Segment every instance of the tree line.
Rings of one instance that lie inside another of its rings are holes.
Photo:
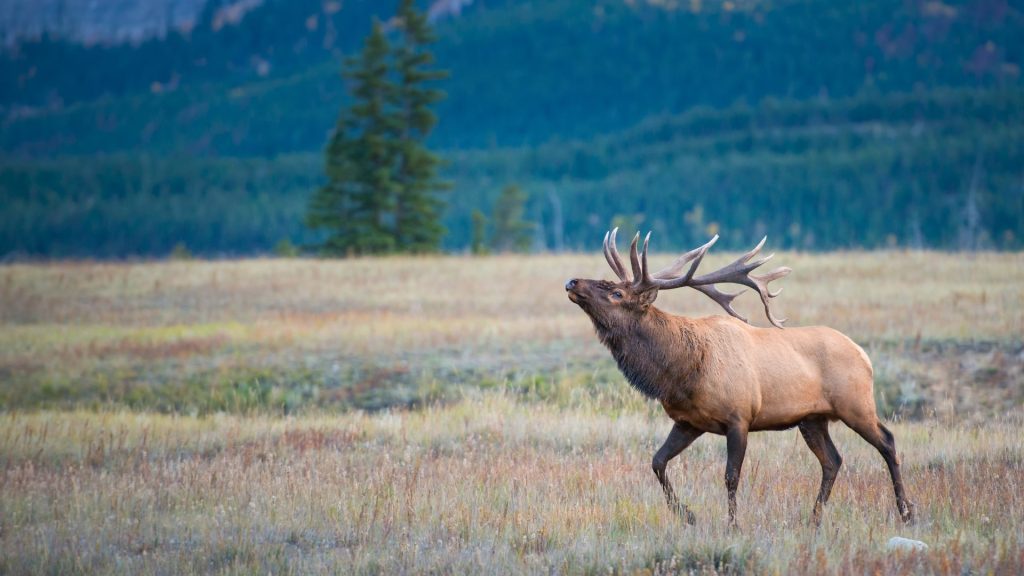
[[[610,224],[655,230],[659,249],[683,249],[706,241],[712,231],[722,234],[722,248],[741,249],[768,233],[774,246],[814,250],[845,248],[1022,249],[1024,240],[1024,90],[955,90],[896,95],[869,95],[827,102],[767,101],[760,106],[705,109],[650,120],[629,130],[584,141],[525,148],[472,151],[440,150],[446,162],[438,174],[452,185],[440,223],[448,230],[440,245],[446,251],[499,250],[511,243],[497,237],[502,205],[517,205],[499,200],[510,183],[518,183],[520,225],[499,227],[518,231],[512,244],[532,250],[593,250]],[[283,238],[299,246],[318,246],[325,234],[307,229],[303,223],[312,193],[325,183],[323,156],[309,153],[271,159],[163,157],[137,154],[48,160],[0,160],[0,253],[51,256],[165,256],[181,241],[194,253],[212,256],[269,253]]]

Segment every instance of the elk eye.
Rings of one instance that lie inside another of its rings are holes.
[[[621,291],[617,290],[612,293],[612,296],[616,299],[622,299],[623,295]]]

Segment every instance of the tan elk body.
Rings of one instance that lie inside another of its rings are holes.
[[[685,368],[662,380],[677,384],[660,390],[656,397],[673,420],[683,420],[708,432],[724,433],[730,421],[737,419],[747,423],[750,431],[787,429],[814,414],[839,419],[841,413],[851,418],[875,417],[875,409],[872,391],[872,369],[868,358],[858,346],[841,333],[826,327],[791,328],[784,332],[755,328],[730,317],[712,317],[696,319],[672,317],[655,308],[652,321],[679,333],[689,346],[665,346],[656,342],[671,340],[654,335],[645,342],[653,357],[665,359],[664,366]]]
[[[842,461],[828,434],[828,421],[841,420],[881,452],[889,468],[901,518],[909,522],[914,514],[904,492],[894,438],[877,417],[873,395],[873,368],[864,350],[843,334],[826,326],[780,329],[784,321],[774,318],[768,301],[779,294],[768,291],[768,283],[789,273],[789,268],[781,268],[759,277],[749,274],[772,256],[752,261],[765,242],[721,270],[695,277],[696,268],[717,238],[677,259],[672,265],[652,275],[647,268],[647,239],[640,255],[637,251],[638,234],[631,246],[632,279],[625,269],[615,247],[616,230],[605,236],[605,257],[621,282],[573,279],[566,283],[567,296],[589,315],[602,342],[609,348],[619,367],[634,387],[660,402],[675,425],[653,461],[653,468],[671,506],[693,522],[693,514],[677,501],[665,471],[668,462],[704,433],[726,435],[728,452],[726,472],[730,522],[735,522],[735,497],[749,432],[797,427],[822,466],[822,482],[814,509],[814,521],[818,522]],[[732,317],[689,318],[667,314],[652,305],[659,290],[692,286],[718,302]],[[719,283],[737,283],[758,291],[773,329],[752,327],[730,305],[737,294],[724,294],[714,286]]]

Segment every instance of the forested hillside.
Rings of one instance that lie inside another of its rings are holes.
[[[449,176],[457,184],[449,198],[447,249],[460,250],[469,246],[473,209],[489,212],[502,185],[518,181],[532,196],[526,213],[538,224],[537,248],[593,249],[610,222],[655,229],[659,249],[694,244],[717,232],[723,235],[723,245],[737,249],[768,232],[776,245],[812,249],[866,247],[1019,248],[1024,237],[1024,91],[954,91],[915,96],[868,97],[824,103],[766,102],[757,107],[736,106],[725,110],[698,109],[684,114],[653,119],[627,131],[589,140],[527,148],[449,153]],[[190,159],[127,155],[82,159],[8,161],[0,165],[0,182],[7,207],[0,216],[0,247],[26,254],[89,256],[163,255],[180,242],[203,254],[263,253],[284,238],[300,244],[314,239],[301,225],[307,198],[321,181],[319,154],[307,154],[264,159]]]
[[[481,1],[438,21],[437,61],[451,72],[431,144],[447,159],[446,176],[452,181],[445,247],[458,251],[468,246],[473,209],[488,213],[500,188],[516,181],[531,195],[527,215],[538,223],[537,248],[591,248],[611,221],[655,228],[661,247],[682,247],[720,230],[728,247],[740,247],[766,231],[778,245],[814,249],[891,246],[1019,248],[1024,237],[1024,95],[1019,72],[1024,53],[1024,13],[1019,3],[990,0],[955,2],[840,2],[813,0],[675,3],[613,0]],[[345,100],[338,62],[361,41],[372,15],[388,18],[388,3],[271,0],[226,24],[212,3],[194,27],[136,44],[86,46],[49,37],[23,44],[0,59],[2,97],[0,253],[57,256],[162,255],[180,242],[202,254],[264,253],[280,240],[310,241],[301,221],[306,201],[322,177],[320,151]]]
[[[612,220],[630,230],[639,227],[656,231],[659,247],[695,246],[717,232],[728,247],[741,248],[768,233],[777,245],[808,249],[904,247],[938,247],[950,249],[1020,248],[1024,230],[1024,91],[937,91],[920,95],[867,96],[824,103],[766,101],[754,108],[740,105],[723,110],[696,109],[681,115],[655,118],[625,132],[572,144],[557,143],[519,151],[453,154],[452,172],[467,196],[478,190],[498,191],[489,183],[520,181],[533,193],[532,213],[543,234],[538,240],[543,247],[558,247],[560,235],[566,247],[592,250]],[[468,238],[471,201],[453,203],[448,223],[455,238]]]
[[[791,0],[780,2],[698,2],[699,11],[617,0],[490,1],[474,3],[461,18],[439,21],[438,61],[453,72],[442,86],[450,97],[441,105],[435,143],[445,148],[532,144],[558,137],[573,138],[622,129],[652,115],[684,111],[694,105],[726,107],[740,101],[753,105],[766,97],[843,99],[867,90],[887,93],[946,86],[1017,86],[1024,49],[1024,15],[1003,2],[837,2],[825,0]],[[141,44],[87,47],[55,41],[28,44],[3,60],[0,76],[8,117],[2,132],[2,147],[9,152],[39,154],[111,152],[142,147],[152,151],[231,155],[262,155],[321,148],[343,99],[338,57],[359,44],[372,15],[388,16],[389,2],[346,2],[343,9],[320,0],[271,1],[247,14],[238,25],[216,27],[213,7],[204,12],[209,25]]]

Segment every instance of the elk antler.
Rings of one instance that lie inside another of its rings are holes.
[[[604,254],[607,261],[610,266],[622,282],[630,282],[631,280],[623,265],[616,247],[616,238],[618,226],[609,233],[607,231],[604,240]]]
[[[773,326],[781,328],[786,320],[775,318],[770,307],[770,299],[778,296],[782,289],[773,292],[767,287],[770,282],[788,275],[792,270],[787,267],[781,267],[761,276],[750,275],[752,271],[765,263],[773,257],[774,253],[751,262],[752,258],[758,254],[765,243],[766,237],[753,249],[725,267],[705,275],[694,277],[696,271],[706,253],[720,238],[716,234],[709,242],[680,256],[670,265],[650,276],[647,260],[650,233],[645,237],[642,253],[636,252],[639,233],[633,238],[630,257],[634,275],[633,286],[638,289],[653,288],[664,290],[688,286],[702,292],[720,305],[731,315],[745,322],[750,322],[732,308],[732,302],[740,293],[731,294],[720,291],[714,284],[733,283],[749,287],[757,291],[764,305],[766,316]],[[609,263],[624,283],[630,280],[615,248],[616,227],[605,239],[605,255]],[[687,264],[691,265],[685,274],[679,275]]]

